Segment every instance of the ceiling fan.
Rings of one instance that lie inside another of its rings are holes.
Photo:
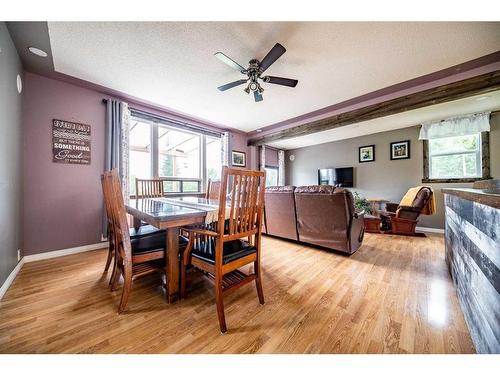
[[[286,52],[286,50],[281,44],[277,43],[274,46],[262,60],[253,59],[249,61],[249,67],[245,69],[245,68],[221,52],[214,53],[214,56],[232,68],[247,76],[248,78],[238,80],[218,87],[218,90],[223,91],[247,83],[248,84],[244,91],[248,94],[253,90],[255,102],[259,102],[263,100],[262,92],[264,91],[259,82],[260,80],[266,83],[276,84],[291,87],[296,87],[298,80],[273,76],[261,76],[274,62]]]

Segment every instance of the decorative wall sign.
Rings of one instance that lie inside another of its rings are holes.
[[[91,161],[91,126],[89,125],[54,119],[52,129],[53,162],[72,164],[80,164],[89,165]]]
[[[406,140],[404,141],[396,142],[392,142],[390,145],[390,159],[392,160],[405,159],[409,159],[410,157],[410,140]]]
[[[361,146],[358,151],[359,153],[359,163],[367,162],[371,162],[375,161],[375,145],[369,145],[367,146]]]

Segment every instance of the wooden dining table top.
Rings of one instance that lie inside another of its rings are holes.
[[[171,201],[177,200],[181,203],[187,201],[193,204],[193,205],[197,203],[204,204],[210,203],[213,205],[218,205],[218,201],[210,200],[203,198],[189,197],[190,199],[186,199],[187,197],[183,197],[181,198],[168,198],[168,200],[164,200],[156,198],[151,198],[131,199],[126,206],[128,212],[134,216],[139,215],[148,216],[154,220],[161,221],[175,220],[182,217],[197,216],[202,216],[206,215],[207,210],[200,206],[199,208],[194,208],[172,203]]]

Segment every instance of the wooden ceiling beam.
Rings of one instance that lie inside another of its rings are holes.
[[[374,119],[424,107],[460,99],[475,95],[483,94],[500,89],[500,70],[459,81],[403,96],[336,115],[330,117],[289,128],[267,135],[252,138],[248,140],[248,146],[257,146],[280,140],[297,137]]]

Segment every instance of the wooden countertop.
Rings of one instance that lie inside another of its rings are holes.
[[[481,204],[490,206],[495,208],[500,209],[500,189],[483,189],[461,188],[444,188],[440,190],[445,194],[449,194],[453,195],[476,202]]]

